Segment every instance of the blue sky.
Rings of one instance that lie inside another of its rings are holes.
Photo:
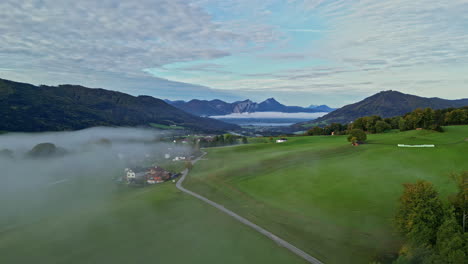
[[[290,105],[327,104],[336,107],[362,99],[382,90],[396,90],[422,96],[454,99],[468,96],[468,0],[399,0],[385,1],[363,0],[239,0],[235,1],[199,0],[117,0],[91,1],[26,0],[22,1],[4,0],[0,2],[0,77],[24,82],[53,85],[67,83],[117,90],[136,95],[145,94],[167,99],[222,99],[231,101],[249,98],[258,101],[271,97]]]

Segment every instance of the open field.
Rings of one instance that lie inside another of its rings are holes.
[[[446,133],[426,131],[393,132],[368,136],[368,144],[354,147],[347,143],[345,136],[296,137],[283,144],[263,143],[224,148],[208,149],[207,160],[198,162],[186,181],[185,187],[210,199],[243,216],[279,236],[326,263],[366,263],[377,258],[385,262],[397,251],[400,245],[400,238],[393,232],[392,220],[402,188],[402,183],[424,179],[434,183],[438,191],[445,196],[455,191],[455,187],[448,177],[450,173],[468,170],[468,126],[445,127]],[[436,148],[398,148],[396,144],[435,144]]]
[[[108,189],[99,194],[95,192],[104,182],[91,181],[99,186],[93,187],[89,184],[82,185],[72,180],[56,185],[50,192],[51,199],[47,213],[29,218],[29,223],[11,227],[0,226],[0,263],[185,263],[304,263],[301,259],[266,238],[211,207],[177,190],[174,184],[168,183],[146,188],[116,188]],[[93,194],[87,196],[86,190]]]

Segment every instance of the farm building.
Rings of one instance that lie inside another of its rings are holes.
[[[171,177],[171,173],[167,171],[160,167],[156,166],[149,169],[149,170],[146,174],[147,183],[150,184],[162,183],[163,182],[170,179]]]

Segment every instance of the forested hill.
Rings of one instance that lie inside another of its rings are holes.
[[[426,98],[389,90],[391,91],[384,91],[371,96],[359,102],[345,106],[325,115],[322,117],[312,121],[293,125],[296,126],[306,126],[327,124],[336,123],[346,124],[360,117],[376,115],[384,118],[402,115],[418,108],[424,108],[428,107],[434,109],[441,109],[453,107],[462,107],[468,105],[468,99],[449,100],[438,98]]]
[[[152,123],[169,126],[173,125],[182,126],[189,129],[204,131],[222,131],[239,128],[237,126],[212,119],[199,117],[189,114],[166,103],[162,100],[148,96],[132,96],[124,93],[102,89],[95,89],[72,85],[48,86],[36,86],[29,84],[0,79],[0,131],[22,131],[27,132],[73,130],[96,126],[146,126]]]

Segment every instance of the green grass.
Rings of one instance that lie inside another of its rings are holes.
[[[160,129],[170,130],[173,129],[177,130],[184,129],[184,127],[180,126],[175,126],[177,125],[172,126],[160,124],[152,123],[148,124],[152,127]]]
[[[392,221],[402,189],[402,184],[422,179],[432,182],[444,197],[455,191],[455,187],[448,177],[450,173],[468,170],[468,141],[468,126],[445,127],[446,133],[426,131],[393,132],[368,136],[368,144],[354,147],[347,143],[345,136],[292,137],[286,144],[264,143],[208,150],[207,160],[197,164],[185,184],[187,188],[206,196],[278,235],[326,263],[367,263],[377,258],[387,263],[398,250],[401,240],[392,227]],[[437,148],[397,148],[398,144],[435,144]]]
[[[260,234],[255,232],[214,208],[181,192],[175,188],[175,184],[166,183],[146,188],[133,188],[112,185],[106,189],[107,180],[101,179],[92,181],[88,178],[62,184],[48,190],[49,201],[45,206],[47,212],[37,213],[23,220],[22,224],[8,228],[0,225],[0,263],[68,263],[179,263],[184,264],[191,263],[304,263],[304,261]],[[22,211],[19,205],[15,210]]]

